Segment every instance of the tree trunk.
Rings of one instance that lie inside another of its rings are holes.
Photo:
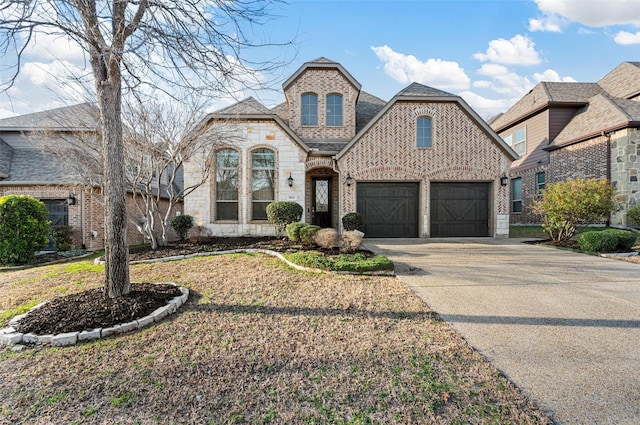
[[[129,256],[127,240],[127,227],[124,150],[122,127],[121,106],[121,93],[120,78],[112,77],[96,83],[102,118],[102,135],[104,159],[104,163],[105,233],[105,292],[111,299],[130,293]]]

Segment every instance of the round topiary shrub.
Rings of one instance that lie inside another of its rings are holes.
[[[308,224],[300,222],[294,222],[296,223],[291,223],[286,226],[286,232],[289,239],[294,242],[300,242],[300,230]]]
[[[189,232],[194,226],[194,221],[192,216],[188,215],[179,215],[172,218],[170,223],[172,228],[176,231],[180,240],[185,240]]]
[[[620,250],[629,251],[634,246],[637,239],[637,234],[633,232],[620,229],[607,229],[601,232],[611,234],[617,237],[618,241],[616,249]]]
[[[637,206],[630,207],[627,212],[627,216],[630,221],[636,226],[640,226],[640,205],[635,205]]]
[[[19,195],[9,195],[0,198],[0,263],[11,264],[24,264],[34,258],[36,252],[47,243],[49,230],[48,210],[43,202],[29,196]]]
[[[316,244],[323,248],[327,249],[331,249],[339,246],[340,241],[340,237],[338,233],[335,229],[331,228],[323,228],[317,232],[315,236],[315,240]]]
[[[613,252],[618,244],[618,238],[616,235],[602,231],[588,231],[590,232],[585,232],[579,235],[578,242],[580,249],[587,252]]]
[[[303,243],[308,244],[315,244],[315,236],[317,232],[322,228],[316,225],[308,225],[301,228],[299,234],[300,232],[300,239]]]
[[[342,217],[342,223],[345,231],[349,231],[358,230],[364,233],[364,221],[362,215],[356,212],[351,212]]]
[[[303,209],[302,206],[295,202],[289,201],[276,201],[267,205],[266,210],[267,217],[270,222],[276,225],[278,232],[282,233],[288,224],[300,221],[303,213]]]

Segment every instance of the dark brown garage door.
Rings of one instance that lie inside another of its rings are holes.
[[[413,238],[419,236],[418,227],[418,215],[419,183],[357,183],[357,210],[364,218],[365,230],[365,237],[394,238],[408,237]]]
[[[431,183],[430,192],[431,237],[489,237],[489,201],[490,183]]]

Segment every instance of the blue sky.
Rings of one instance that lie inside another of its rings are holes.
[[[273,11],[281,17],[261,27],[256,34],[275,40],[296,40],[297,55],[290,65],[280,72],[285,79],[305,62],[323,56],[341,63],[362,85],[363,90],[386,100],[414,81],[460,95],[485,119],[505,110],[540,81],[566,81],[595,82],[623,61],[640,61],[640,0],[440,0],[393,1],[375,0],[350,0],[339,1],[293,0]],[[52,86],[47,74],[63,72],[62,61],[76,63],[83,58],[79,50],[58,41],[45,40],[29,51],[16,87],[7,94],[0,95],[0,117],[38,111],[62,105],[58,94],[69,88]],[[246,93],[271,106],[285,100],[280,93]],[[230,100],[216,102],[215,107],[225,106]]]

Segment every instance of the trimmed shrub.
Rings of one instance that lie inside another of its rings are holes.
[[[53,237],[57,250],[62,251],[67,251],[71,250],[73,244],[72,233],[72,226],[51,226],[51,236]]]
[[[342,237],[342,241],[343,251],[350,252],[354,252],[358,250],[361,245],[363,240],[363,236],[362,232],[356,231],[346,231]]]
[[[331,228],[325,228],[318,231],[315,236],[315,242],[321,247],[327,249],[331,249],[338,246],[340,242],[340,238],[338,233],[335,229]]]
[[[620,229],[606,229],[601,232],[614,235],[617,237],[618,241],[616,249],[620,250],[629,251],[634,246],[637,239],[637,235],[633,232]]]
[[[171,226],[176,232],[180,240],[185,240],[190,230],[193,228],[194,224],[193,217],[189,215],[184,214],[182,215],[178,215],[172,218],[170,222]]]
[[[580,234],[578,238],[578,243],[581,250],[588,252],[613,252],[618,244],[618,238],[616,235],[602,231],[589,231]]]
[[[291,241],[296,242],[300,242],[300,230],[308,224],[300,222],[294,222],[296,223],[291,223],[287,225],[285,229],[288,237]]]
[[[308,244],[315,244],[315,238],[316,234],[321,228],[316,225],[308,225],[301,228],[299,233],[300,235],[300,239],[303,243]]]
[[[189,241],[196,244],[200,244],[205,243],[208,239],[212,237],[213,233],[211,229],[204,226],[198,225],[193,228],[191,232],[191,236],[189,237]]]
[[[303,213],[303,209],[302,206],[295,202],[289,201],[276,201],[267,205],[266,210],[267,217],[270,222],[276,225],[276,228],[279,233],[283,233],[287,225],[296,222],[300,221]]]
[[[627,216],[630,221],[636,226],[640,226],[640,205],[635,205],[637,206],[630,207],[627,212]]]
[[[351,212],[342,217],[342,223],[345,231],[349,231],[358,230],[362,232],[364,231],[364,223],[362,215],[356,212]]]
[[[30,196],[18,195],[9,195],[0,198],[0,263],[15,264],[24,264],[34,258],[36,252],[44,246],[48,240],[47,235],[50,231],[48,216],[48,211],[44,203]]]

